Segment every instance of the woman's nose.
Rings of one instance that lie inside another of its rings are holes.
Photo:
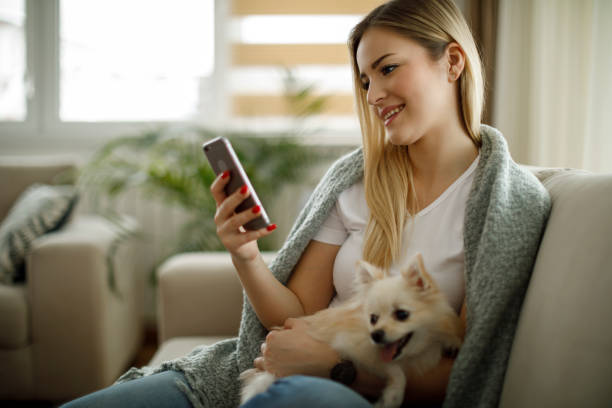
[[[383,99],[385,95],[384,94],[384,89],[373,81],[370,81],[367,93],[367,102],[371,105],[375,105]]]

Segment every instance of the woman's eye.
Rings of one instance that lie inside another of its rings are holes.
[[[363,82],[362,85],[362,87],[366,92],[369,88],[369,82]]]
[[[381,70],[381,71],[383,75],[387,75],[392,72],[396,67],[397,69],[397,65],[385,65]]]

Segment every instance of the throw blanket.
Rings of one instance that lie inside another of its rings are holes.
[[[546,190],[532,174],[522,169],[511,160],[504,137],[497,130],[483,125],[480,158],[467,206],[464,237],[465,251],[466,295],[468,326],[465,341],[454,363],[444,407],[493,407],[497,405],[518,317],[545,224],[550,210],[550,199]],[[251,367],[266,334],[246,296],[238,338],[223,341],[208,347],[197,347],[187,356],[166,362],[157,367],[132,368],[117,381],[122,382],[161,371],[172,370],[183,372],[189,384],[179,384],[195,407],[234,407],[239,405],[239,372]],[[283,283],[287,282],[304,249],[323,223],[341,192],[363,177],[363,152],[359,149],[337,161],[322,179],[297,219],[287,239],[270,268],[277,279]]]

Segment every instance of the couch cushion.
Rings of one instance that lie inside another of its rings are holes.
[[[540,248],[521,314],[507,371],[500,407],[609,407],[612,402],[612,389],[609,384],[612,373],[611,355],[612,351],[612,327],[609,323],[612,309],[612,174],[596,175],[580,171],[568,171],[552,175],[543,182],[551,194],[553,206]]]
[[[0,283],[10,283],[24,279],[23,267],[25,258],[34,239],[58,228],[66,221],[77,199],[77,194],[74,186],[53,186],[41,184],[33,184],[17,200],[7,216],[0,225]]]
[[[165,261],[158,269],[158,286],[159,290],[158,303],[158,318],[160,343],[172,337],[197,336],[236,336],[238,333],[243,302],[243,290],[228,252],[194,252],[174,255]],[[270,263],[277,254],[263,251],[262,256],[266,264]],[[222,311],[221,318],[218,311]]]
[[[9,286],[0,284],[0,349],[14,349],[22,347],[28,344],[29,340],[29,329],[28,306],[26,295],[26,291],[24,285],[17,285]]]

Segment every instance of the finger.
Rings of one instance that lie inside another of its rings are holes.
[[[210,189],[214,199],[219,206],[225,199],[226,195],[224,189],[230,179],[230,173],[229,171],[230,170],[220,173],[211,185]]]
[[[287,318],[284,323],[284,328],[287,329],[293,329],[296,324],[296,319],[292,318]]]
[[[251,242],[271,234],[276,226],[269,231],[265,228],[254,231],[248,231],[241,227],[232,231],[225,223],[225,225],[217,229],[217,233],[226,248],[238,248]]]
[[[273,231],[277,228],[276,224],[272,224],[268,226],[268,227],[252,231],[244,230],[247,232],[241,233],[237,238],[237,245],[243,245],[249,242],[260,239],[269,235],[273,233]]]
[[[276,330],[272,330],[268,332],[265,339],[265,343],[268,343],[273,342],[277,335],[278,331]]]
[[[260,350],[262,355],[264,355],[266,351],[267,347],[266,343],[264,341],[261,345]]]
[[[228,230],[233,231],[237,229],[244,233],[248,233],[253,232],[239,228],[242,226],[255,219],[261,217],[261,206],[257,205],[249,209],[243,211],[237,214],[232,216],[226,220],[227,225],[223,225],[222,228],[223,231]],[[265,228],[262,228],[261,234],[254,234],[258,238],[257,236],[263,234],[265,231],[266,233],[271,232],[276,229],[276,225],[272,226],[269,226]],[[220,213],[219,218],[223,217],[225,213]],[[254,231],[258,232],[259,230]]]
[[[227,197],[220,203],[218,203],[217,207],[217,211],[215,215],[215,222],[219,225],[227,220],[234,215],[236,207],[246,199],[250,194],[250,192],[246,185],[245,185]],[[232,227],[237,229],[237,226]]]
[[[232,230],[234,230],[261,216],[261,206],[256,205],[251,208],[243,211],[232,216],[228,219],[228,223],[227,227]],[[242,231],[246,233],[246,230]]]
[[[256,357],[254,361],[254,367],[259,370],[265,371],[264,360],[264,358],[262,357]]]

